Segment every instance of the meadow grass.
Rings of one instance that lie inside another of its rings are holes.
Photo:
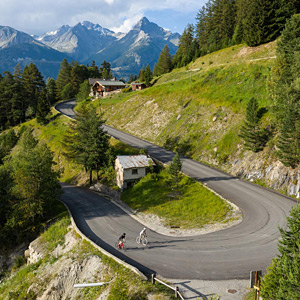
[[[116,155],[137,155],[140,153],[140,149],[134,148],[125,143],[122,142],[112,137],[111,136],[110,143],[110,144],[113,148]]]
[[[200,228],[205,225],[224,221],[231,209],[229,205],[222,199],[199,183],[186,176],[182,175],[179,185],[179,194],[172,188],[171,179],[166,169],[157,174],[149,174],[138,182],[133,188],[125,191],[122,195],[122,200],[126,203],[133,209],[146,213],[155,214],[164,219],[167,226],[179,226],[183,228]]]
[[[65,216],[58,221],[53,225],[48,228],[48,230],[41,234],[41,243],[46,244],[49,251],[52,251],[58,244],[62,245],[64,242],[64,237],[68,231],[68,227],[71,223],[70,218],[67,212],[66,212]]]

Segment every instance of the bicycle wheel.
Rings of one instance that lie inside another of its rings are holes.
[[[139,235],[136,239],[136,241],[139,245],[141,241],[140,242],[140,238]]]
[[[115,245],[115,247],[119,249],[119,245],[118,247],[119,242],[116,242]]]
[[[145,247],[146,246],[148,242],[146,238],[144,238],[142,239],[142,243]]]

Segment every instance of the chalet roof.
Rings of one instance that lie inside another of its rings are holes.
[[[104,79],[102,78],[88,78],[88,80],[89,84],[93,86],[97,81],[100,81]]]
[[[125,83],[124,83],[121,81],[120,81],[113,79],[94,78],[89,78],[88,80],[89,84],[93,86],[97,83],[98,83],[103,86],[120,86],[125,87]]]
[[[146,156],[147,155],[134,155],[128,156],[122,155],[124,156],[117,156],[117,158],[123,168],[124,169],[137,168],[148,167],[150,163],[151,164],[153,165],[155,164],[151,158]]]
[[[125,83],[121,82],[123,81],[113,80],[97,80],[94,84],[94,86],[97,82],[98,83],[103,86],[120,86],[124,87],[126,86]]]

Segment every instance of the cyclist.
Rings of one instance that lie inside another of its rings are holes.
[[[141,243],[142,238],[145,238],[146,236],[146,228],[142,228],[144,229],[140,232],[139,240]]]
[[[124,233],[120,236],[118,246],[116,247],[121,248],[122,244],[123,246],[125,242],[126,233]]]

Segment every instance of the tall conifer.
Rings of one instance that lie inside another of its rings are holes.
[[[295,208],[292,207],[289,218],[287,216],[287,229],[280,228],[281,238],[278,244],[279,256],[274,259],[272,264],[269,268],[262,282],[262,291],[263,299],[290,300],[300,299],[300,229],[300,205],[298,204]]]
[[[244,139],[246,148],[253,151],[253,152],[257,152],[263,149],[264,146],[266,141],[266,136],[265,132],[261,129],[260,123],[260,119],[257,100],[255,98],[251,98],[248,103],[247,105],[246,112],[246,119],[241,129],[240,136]]]
[[[157,69],[158,75],[161,75],[170,72],[172,68],[172,63],[170,51],[167,45],[165,45],[159,57],[157,65]]]
[[[274,108],[280,133],[277,144],[278,149],[277,153],[279,158],[285,165],[295,167],[300,163],[300,83],[299,79],[300,75],[300,48],[299,44],[300,36],[300,15],[294,15],[287,23],[285,28],[282,32],[281,38],[278,42],[277,47],[277,56],[275,65],[272,71],[272,94],[274,101]]]
[[[63,61],[61,63],[59,72],[56,80],[56,84],[58,96],[58,98],[63,99],[63,91],[65,87],[68,83],[71,83],[71,72],[72,68],[71,66],[66,59],[63,59]]]

